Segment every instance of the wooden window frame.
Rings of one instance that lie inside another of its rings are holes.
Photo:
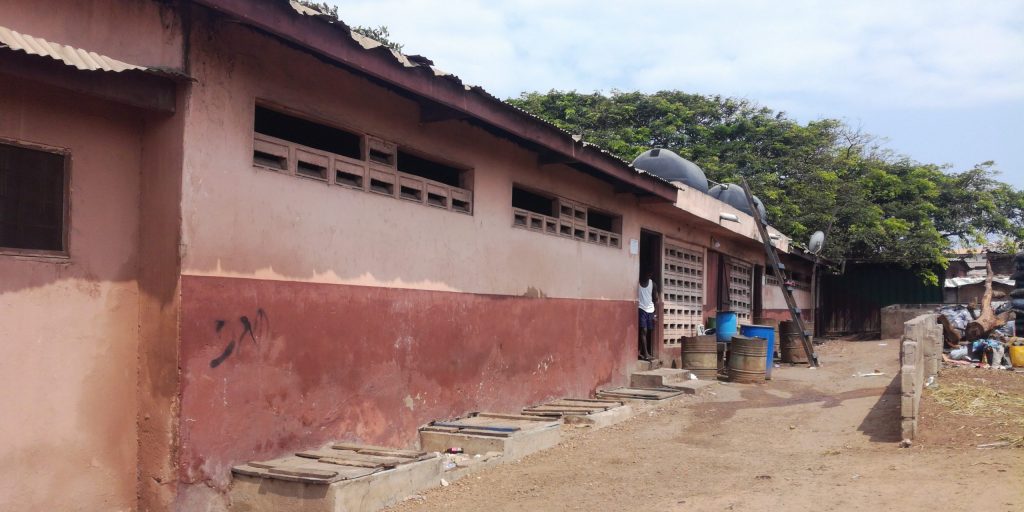
[[[0,137],[0,144],[59,155],[63,160],[62,222],[61,229],[61,250],[48,250],[7,247],[0,246],[0,256],[26,257],[36,259],[70,260],[70,234],[71,211],[70,196],[72,165],[71,149],[14,139]]]

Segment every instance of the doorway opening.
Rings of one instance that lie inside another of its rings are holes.
[[[648,355],[652,359],[658,358],[660,354],[662,329],[660,319],[662,315],[661,307],[662,303],[659,296],[662,289],[662,254],[663,238],[661,234],[653,231],[642,229],[640,238],[639,249],[638,282],[640,287],[646,285],[645,277],[649,276],[653,283],[654,315],[647,326],[641,325],[640,315],[638,310],[638,358],[642,359],[644,355]]]

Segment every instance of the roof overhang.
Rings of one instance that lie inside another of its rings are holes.
[[[387,47],[364,48],[351,37],[343,37],[348,29],[344,24],[327,22],[319,17],[300,14],[286,0],[266,1],[238,0],[193,0],[197,4],[205,6],[239,22],[261,30],[333,62],[423,99],[421,117],[426,120],[463,119],[474,120],[539,150],[539,163],[564,163],[591,173],[615,184],[617,190],[644,196],[653,196],[663,201],[675,202],[676,190],[674,186],[656,177],[636,170],[621,160],[595,146],[580,141],[549,123],[507,104],[478,87],[468,87],[452,75],[440,75],[429,65],[407,65],[411,59],[403,56],[399,60]]]
[[[147,110],[172,114],[175,110],[176,78],[173,74],[127,63],[86,50],[44,40],[0,26],[0,73]]]

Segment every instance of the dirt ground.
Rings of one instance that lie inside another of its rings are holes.
[[[804,511],[1024,511],[1024,449],[978,450],[971,444],[916,443],[912,448],[899,448],[898,342],[832,342],[819,349],[823,366],[815,371],[802,366],[776,368],[772,382],[762,385],[714,383],[697,395],[644,406],[635,419],[598,431],[566,426],[560,446],[512,463],[484,469],[446,487],[439,487],[391,508],[394,512],[461,511],[542,511],[573,510],[600,511]],[[854,377],[878,369],[884,376]]]
[[[943,369],[940,373],[939,388],[925,391],[922,399],[921,410],[922,418],[919,423],[920,434],[915,441],[923,446],[957,446],[969,448],[982,444],[1010,442],[1018,446],[1024,445],[1024,372],[1013,372],[965,367]],[[970,414],[965,414],[940,402],[936,397],[944,391],[955,391],[965,402],[960,407],[969,406],[971,401],[978,401],[977,410],[970,410]],[[990,390],[1001,394],[1007,399],[1002,399],[998,396],[978,396],[973,390]]]

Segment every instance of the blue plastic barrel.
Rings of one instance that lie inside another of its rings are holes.
[[[716,329],[717,341],[722,342],[728,342],[738,333],[737,329],[738,323],[737,313],[728,311],[721,311],[716,314]]]
[[[775,343],[775,331],[772,326],[756,325],[744,325],[740,327],[740,332],[743,336],[761,338],[767,340],[766,373],[766,380],[771,380],[771,370],[773,366],[773,358]]]

